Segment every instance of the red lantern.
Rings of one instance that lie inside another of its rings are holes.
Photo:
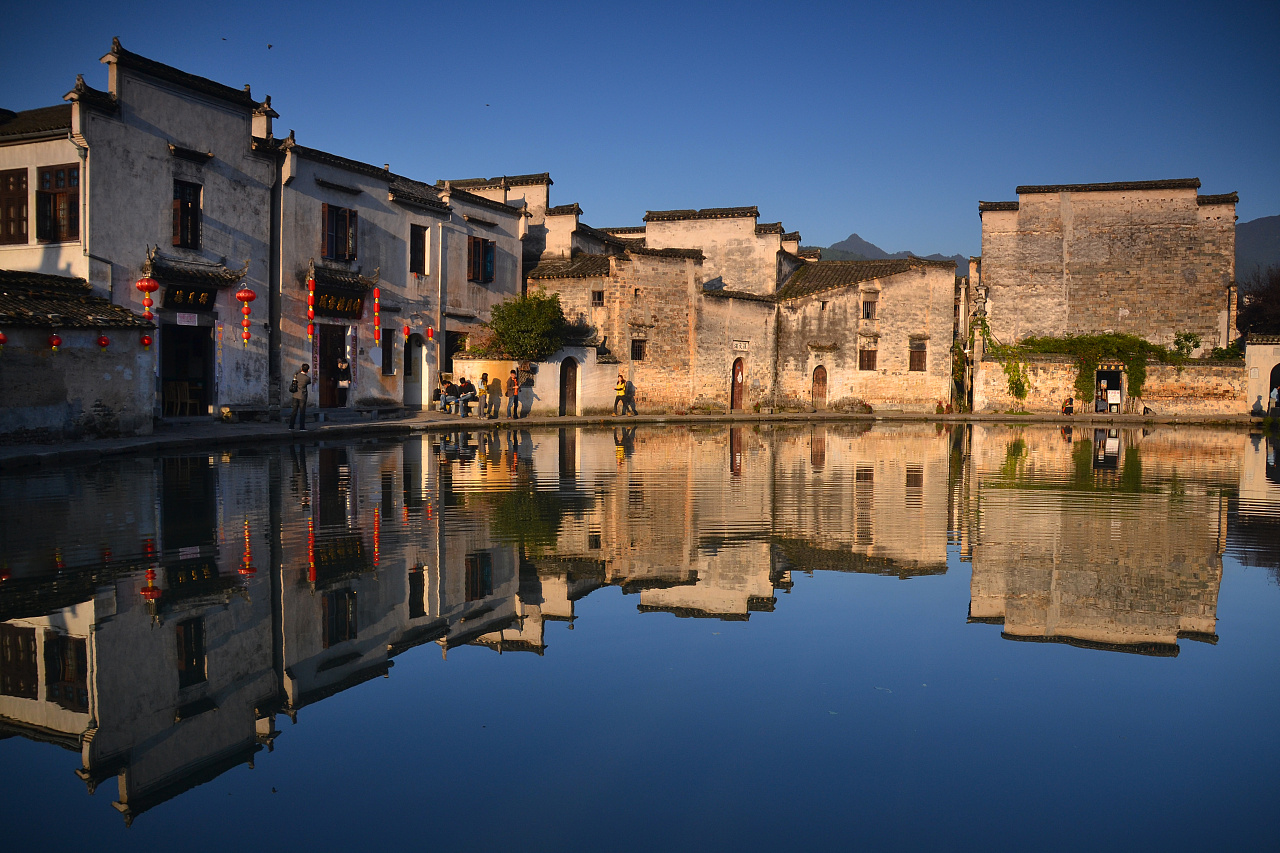
[[[256,574],[257,570],[252,564],[251,545],[250,528],[248,519],[246,518],[244,524],[244,541],[245,545],[242,565],[238,570],[239,574],[243,576],[248,577]]]
[[[144,349],[144,351],[148,350],[151,345],[153,341],[150,334],[145,333],[141,335],[140,342]]]
[[[308,337],[309,341],[313,340],[315,331],[314,320],[315,315],[314,311],[315,299],[315,280],[313,275],[308,277],[307,284],[308,291],[307,302],[307,318],[308,322],[307,329]]]
[[[411,329],[409,325],[405,325],[403,328],[403,332],[406,339],[408,339],[411,333]]]
[[[97,344],[104,353],[110,344],[110,340],[104,333],[97,338]]]
[[[242,334],[242,339],[246,348],[250,337],[249,326],[250,328],[250,322],[249,318],[251,310],[248,304],[256,299],[256,294],[245,285],[236,294],[236,299],[242,302],[242,311],[243,317],[241,325],[243,329]]]
[[[434,340],[434,331],[433,327],[429,326],[427,330],[427,339],[429,342]]]
[[[376,287],[373,288],[374,310],[374,343],[377,344],[380,342],[380,288]]]
[[[161,597],[162,593],[161,589],[154,586],[156,576],[156,572],[154,568],[148,568],[145,574],[147,583],[145,587],[140,590],[140,595],[149,602],[154,602]]]
[[[62,343],[61,337],[55,333],[52,333],[48,338],[48,343],[50,346],[52,351],[56,353],[59,347]]]
[[[2,351],[4,346],[7,342],[7,336],[2,332],[0,332],[0,351]]]
[[[154,304],[150,294],[158,290],[159,284],[156,280],[148,275],[145,275],[135,283],[135,288],[144,293],[143,306],[144,304],[144,315],[147,320],[153,320],[153,315],[150,308]]]

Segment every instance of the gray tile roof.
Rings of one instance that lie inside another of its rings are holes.
[[[984,201],[979,201],[979,211],[1017,211],[1019,208],[1019,201],[1000,201],[996,202]]]
[[[68,103],[59,105],[15,112],[0,109],[0,138],[19,138],[58,134],[62,134],[70,130],[72,106]]]
[[[696,210],[681,210],[647,211],[644,217],[644,222],[733,218],[755,218],[759,216],[758,207],[753,206],[747,207],[711,208]]]
[[[907,258],[860,261],[818,261],[808,262],[799,267],[776,292],[775,298],[781,301],[803,297],[816,293],[898,274],[922,267],[930,267],[955,269],[955,261],[935,261],[912,257]]]
[[[0,325],[57,328],[152,328],[154,324],[122,307],[92,295],[90,286],[83,279],[20,271],[0,270]]]
[[[1097,183],[1087,184],[1036,185],[1017,186],[1016,191],[1018,195],[1031,194],[1069,192],[1138,191],[1145,190],[1188,189],[1197,189],[1201,186],[1199,178],[1186,178],[1145,181]]]
[[[473,178],[453,180],[448,181],[452,186],[472,189],[481,188],[507,186],[550,185],[554,184],[547,172],[509,176],[498,176],[490,178]],[[445,181],[437,181],[437,187],[442,187]]]
[[[546,215],[582,215],[582,209],[576,202],[571,204],[548,207],[546,210]]]
[[[1197,205],[1234,204],[1239,202],[1238,192],[1231,192],[1231,193],[1211,195],[1197,195]]]
[[[609,256],[581,253],[566,259],[543,260],[527,275],[530,280],[604,277],[609,275],[610,269]]]

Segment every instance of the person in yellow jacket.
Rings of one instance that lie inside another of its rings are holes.
[[[615,388],[616,395],[615,398],[614,413],[616,417],[619,413],[619,409],[623,406],[626,395],[627,387],[627,382],[623,374],[620,371]]]

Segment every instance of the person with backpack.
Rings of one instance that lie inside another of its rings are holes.
[[[306,410],[309,386],[312,380],[309,374],[309,364],[303,363],[293,378],[289,389],[292,400],[292,406],[289,421],[289,429],[293,431],[295,418],[298,424],[298,428],[305,431]]]

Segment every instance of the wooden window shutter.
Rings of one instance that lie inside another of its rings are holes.
[[[201,248],[202,188],[193,190],[190,202],[188,220],[190,232],[188,236],[189,244],[194,248]]]
[[[182,244],[182,201],[177,187],[175,187],[174,198],[172,204],[172,222],[173,226],[172,245],[177,246]]]
[[[322,257],[333,257],[329,246],[332,246],[332,222],[329,211],[329,205],[326,203],[322,203],[322,219],[320,233],[320,243],[319,252]]]
[[[487,282],[493,282],[495,274],[495,242],[491,240],[483,240],[484,256],[484,265],[482,281]]]
[[[351,261],[357,257],[357,246],[358,214],[356,210],[349,210],[348,244],[346,258]]]

